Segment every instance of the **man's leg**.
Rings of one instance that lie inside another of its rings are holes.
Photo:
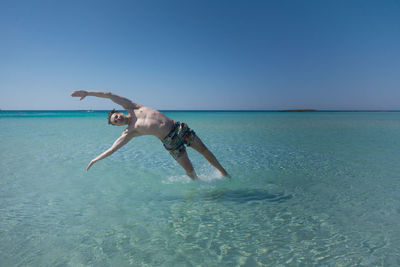
[[[195,172],[191,162],[186,151],[183,152],[185,153],[183,153],[176,159],[179,164],[184,168],[188,176],[193,180],[194,180],[198,177],[197,176]]]
[[[228,176],[228,174],[226,171],[220,164],[216,158],[212,153],[212,152],[208,150],[208,149],[200,139],[197,135],[194,139],[190,146],[193,148],[205,157],[208,162],[220,171],[223,176]]]

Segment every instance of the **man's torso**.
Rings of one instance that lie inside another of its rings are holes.
[[[153,135],[157,137],[161,140],[168,134],[173,127],[174,123],[172,120],[160,112],[156,110],[143,106],[138,109],[128,110],[130,118],[130,122],[127,128],[128,133],[136,136],[145,135]]]

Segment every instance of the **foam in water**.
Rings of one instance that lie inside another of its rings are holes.
[[[229,179],[225,177],[217,170],[213,170],[212,172],[206,173],[202,173],[198,174],[198,179],[194,180],[194,181],[189,177],[186,175],[175,175],[169,176],[162,181],[162,183],[166,184],[179,183],[185,184],[194,182],[203,183],[216,183],[225,180],[229,180]]]

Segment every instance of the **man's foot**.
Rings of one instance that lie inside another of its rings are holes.
[[[222,174],[222,176],[226,178],[231,179],[231,176],[225,171],[220,173]]]
[[[198,177],[195,171],[191,171],[193,172],[187,172],[187,175],[193,180],[199,179],[198,178]]]

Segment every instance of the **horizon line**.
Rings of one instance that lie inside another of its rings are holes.
[[[159,111],[166,112],[197,112],[195,111],[202,112],[400,112],[400,110],[394,109],[159,109]],[[76,112],[83,111],[90,111],[94,112],[101,111],[109,111],[109,109],[0,109],[0,113],[2,111],[78,111]],[[122,111],[125,109],[119,109]]]

